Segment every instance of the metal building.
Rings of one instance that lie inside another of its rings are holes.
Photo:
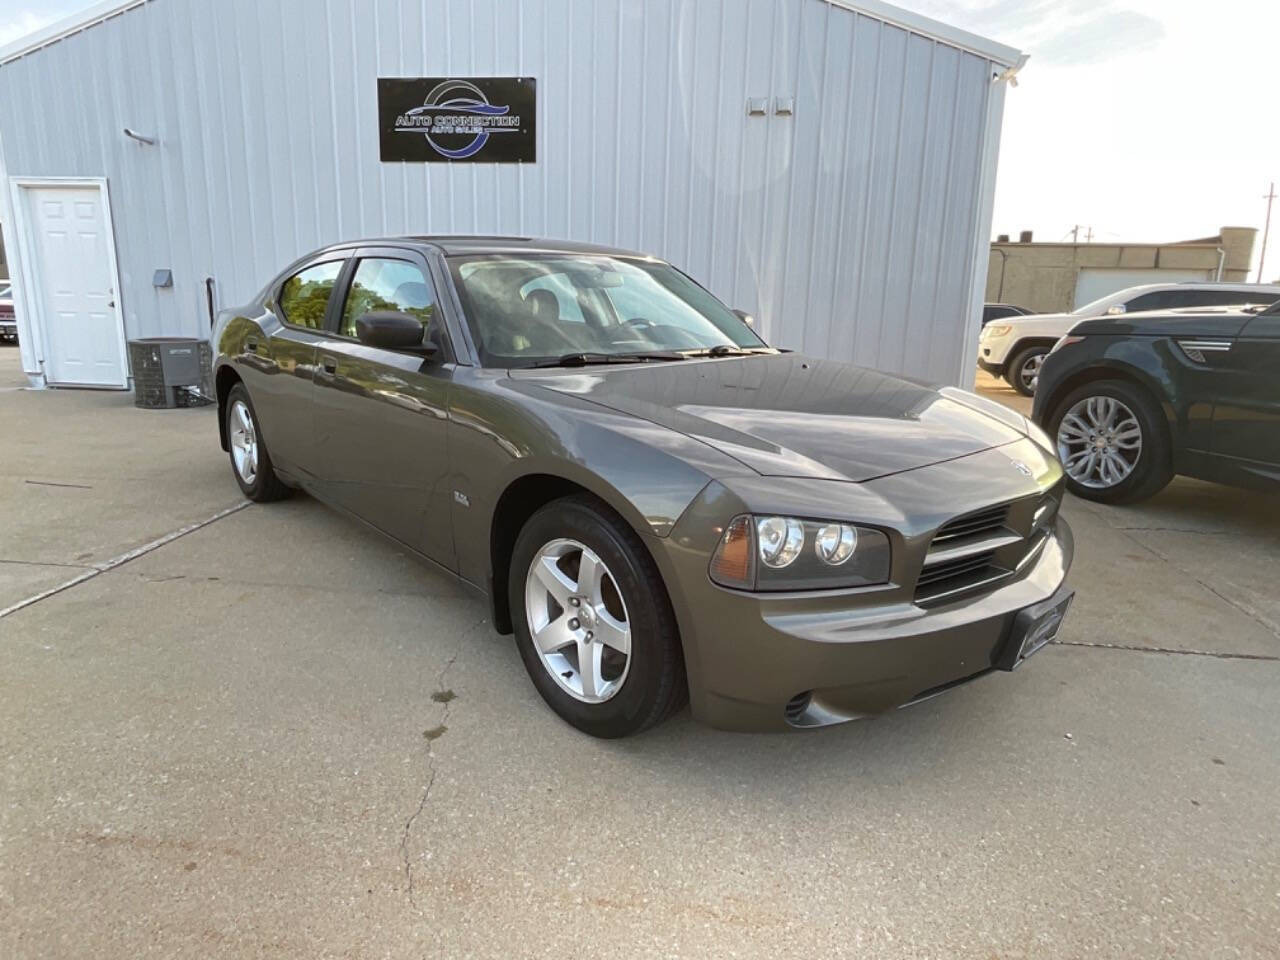
[[[654,253],[676,263],[732,305],[754,313],[767,340],[779,345],[944,382],[969,384],[984,283],[1003,99],[1019,52],[874,0],[219,0],[106,0],[79,16],[0,50],[0,219],[14,277],[24,368],[36,384],[128,387],[126,338],[208,335],[211,309],[246,301],[283,265],[308,250],[340,239],[413,233],[510,233],[600,242]],[[423,133],[398,140],[378,113],[387,78],[434,78],[479,92],[484,77],[528,85],[527,150],[466,156],[466,149],[426,151]],[[412,159],[383,160],[385,140],[415,145]]]

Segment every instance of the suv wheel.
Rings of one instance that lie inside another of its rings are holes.
[[[1167,430],[1160,410],[1146,392],[1126,381],[1106,380],[1087,384],[1067,394],[1050,419],[1050,435],[1054,437],[1067,477],[1068,488],[1077,496],[1104,503],[1123,503],[1146,499],[1165,487],[1173,475]]]
[[[615,738],[637,733],[665,719],[684,702],[687,692],[682,654],[674,615],[659,572],[636,534],[619,517],[592,497],[577,496],[551,502],[534,514],[524,526],[515,544],[509,579],[509,599],[518,647],[533,683],[549,706],[573,726],[596,737]]]
[[[1007,382],[1019,393],[1029,397],[1034,395],[1042,365],[1051,348],[1044,346],[1033,346],[1019,351],[1008,364],[1006,375]]]

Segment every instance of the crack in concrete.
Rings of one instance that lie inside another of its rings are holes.
[[[1085,507],[1086,511],[1103,522],[1109,528],[1119,533],[1131,542],[1165,564],[1187,577],[1234,609],[1243,614],[1280,640],[1280,625],[1249,605],[1228,596],[1190,570],[1182,566],[1155,548],[1133,535],[1134,532],[1172,532],[1205,533],[1201,531],[1184,531],[1171,528],[1158,528],[1114,525],[1101,511]],[[1260,656],[1259,659],[1273,659],[1267,656]],[[1216,656],[1212,652],[1206,656]]]
[[[1144,646],[1138,645],[1083,641],[1054,640],[1054,645],[1150,653],[1202,657],[1215,659],[1272,662],[1280,662],[1280,655],[1232,653]]]
[[[447,731],[447,725],[453,705],[457,698],[445,685],[445,680],[474,633],[487,624],[487,619],[482,619],[463,632],[452,654],[446,661],[436,679],[436,688],[431,699],[442,706],[439,724],[425,735],[430,743],[427,754],[428,778],[417,807],[406,821],[400,845],[400,850],[406,882],[406,893],[411,903],[414,902],[414,880],[409,848],[410,838],[413,826],[426,809],[439,772],[434,751],[434,742]],[[449,696],[440,696],[440,692],[447,692]]]
[[[89,564],[85,564],[45,561],[32,561],[0,558],[0,564],[22,565],[24,566],[47,567],[87,570],[98,569]]]

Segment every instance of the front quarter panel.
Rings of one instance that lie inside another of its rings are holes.
[[[647,421],[621,414],[579,398],[557,394],[492,370],[459,369],[451,398],[449,448],[451,457],[455,538],[461,576],[478,585],[485,585],[492,573],[490,551],[493,513],[505,490],[524,477],[541,476],[560,478],[594,493],[611,506],[643,537],[666,538],[678,518],[713,476],[755,473],[703,443]]]

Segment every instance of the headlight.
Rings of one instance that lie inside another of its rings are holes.
[[[1012,325],[1008,324],[1000,324],[994,323],[988,325],[983,328],[984,338],[994,338],[1006,336],[1012,332]]]
[[[709,571],[711,579],[722,586],[748,590],[773,591],[845,588],[887,583],[890,570],[890,548],[888,539],[882,531],[839,521],[812,520],[780,516],[756,516],[740,515],[728,525],[712,557]]]
[[[1059,339],[1051,349],[1050,354],[1056,353],[1063,348],[1082,341],[1085,337],[1066,335]]]
[[[1058,457],[1058,451],[1055,443],[1049,435],[1035,422],[1028,418],[1026,422],[1028,435],[1034,442],[1055,459]]]

